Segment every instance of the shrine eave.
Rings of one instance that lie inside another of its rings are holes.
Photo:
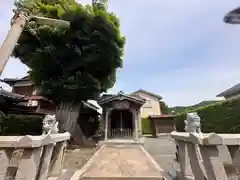
[[[138,104],[143,105],[145,102],[145,100],[141,98],[135,97],[130,95],[126,95],[121,93],[116,94],[118,95],[114,95],[98,101],[99,106],[100,105],[103,105],[109,103],[113,101],[117,101],[115,100],[121,101],[125,100]]]

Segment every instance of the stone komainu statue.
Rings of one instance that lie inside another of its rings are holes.
[[[187,113],[187,117],[185,121],[184,120],[185,126],[185,130],[186,132],[201,133],[201,126],[200,122],[201,120],[197,113],[195,112],[193,113]]]
[[[185,127],[186,128],[184,128],[186,132],[193,133],[201,133],[201,126],[200,122],[201,120],[197,113],[195,112],[193,113],[187,113],[187,116],[185,122],[184,120]],[[176,160],[179,161],[179,148],[177,144],[176,147],[177,150],[176,155]],[[197,147],[198,151],[197,149],[197,155],[199,159],[202,159],[201,156],[199,149]]]
[[[54,115],[46,115],[45,118],[44,117],[42,124],[43,122],[43,134],[54,134],[58,133],[59,129],[58,128],[58,123],[56,119],[56,116]]]

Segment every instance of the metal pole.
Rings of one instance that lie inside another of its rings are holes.
[[[35,20],[37,24],[45,24],[49,25],[58,26],[69,27],[70,25],[71,24],[67,21],[55,19],[48,18],[42,17],[32,16],[28,16],[28,14],[22,10],[14,10],[15,15],[14,16],[12,19],[11,26],[11,28],[1,47],[0,48],[0,77],[6,65],[8,60],[12,54],[12,53],[17,42],[27,22],[31,20]]]
[[[12,54],[12,52],[26,24],[27,20],[27,15],[25,12],[21,11],[20,11],[16,13],[12,20],[11,27],[6,38],[5,39],[1,47],[0,48],[0,77],[6,65],[8,60]]]

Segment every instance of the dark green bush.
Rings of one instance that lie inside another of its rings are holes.
[[[208,133],[206,132],[227,133],[240,133],[240,99],[234,99],[236,100],[231,100],[219,102],[211,105],[190,110],[186,112],[180,114],[176,116],[175,121],[177,131],[183,132],[184,130],[184,121],[186,118],[186,113],[189,112],[197,112],[198,114],[201,118],[202,131]]]
[[[21,135],[28,135],[26,134],[33,135],[38,135],[42,134],[42,119],[41,117],[25,115],[16,115],[12,114],[6,115],[4,113],[0,112],[0,135],[10,136],[11,135],[16,135],[14,136]]]
[[[152,134],[152,131],[150,122],[147,116],[146,118],[142,118],[142,130],[143,134]]]

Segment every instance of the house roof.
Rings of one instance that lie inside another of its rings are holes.
[[[98,102],[98,104],[102,105],[103,104],[116,100],[127,100],[140,104],[144,104],[145,102],[146,101],[142,98],[136,96],[125,94],[121,91],[119,93],[115,95],[105,96],[105,98],[100,99]]]
[[[15,93],[11,92],[1,89],[0,90],[0,96],[6,97],[7,98],[16,100],[20,100],[24,99],[24,97],[26,96]]]
[[[22,79],[21,77],[21,80],[30,80],[29,75],[28,75],[26,77],[25,75]]]
[[[232,87],[228,89],[223,92],[221,92],[221,93],[217,95],[217,97],[221,97],[233,95],[237,93],[240,93],[240,83],[237,84]]]
[[[161,96],[151,92],[141,89],[140,89],[136,91],[131,93],[131,95],[137,94],[137,93],[141,92],[145,94],[147,94],[151,96],[156,97],[159,101],[163,98]]]
[[[100,115],[103,114],[98,111],[99,109],[99,107],[98,107],[92,103],[88,101],[82,101],[83,105],[86,107],[91,109],[95,111]]]
[[[92,100],[90,99],[86,101],[88,102],[87,103],[91,104],[92,106],[96,107],[98,113],[101,114],[102,114],[102,107],[98,104],[96,100]]]
[[[26,81],[30,81],[29,76],[25,76],[21,78],[5,78],[1,80],[0,81],[8,84],[11,86],[17,83],[17,82]]]

